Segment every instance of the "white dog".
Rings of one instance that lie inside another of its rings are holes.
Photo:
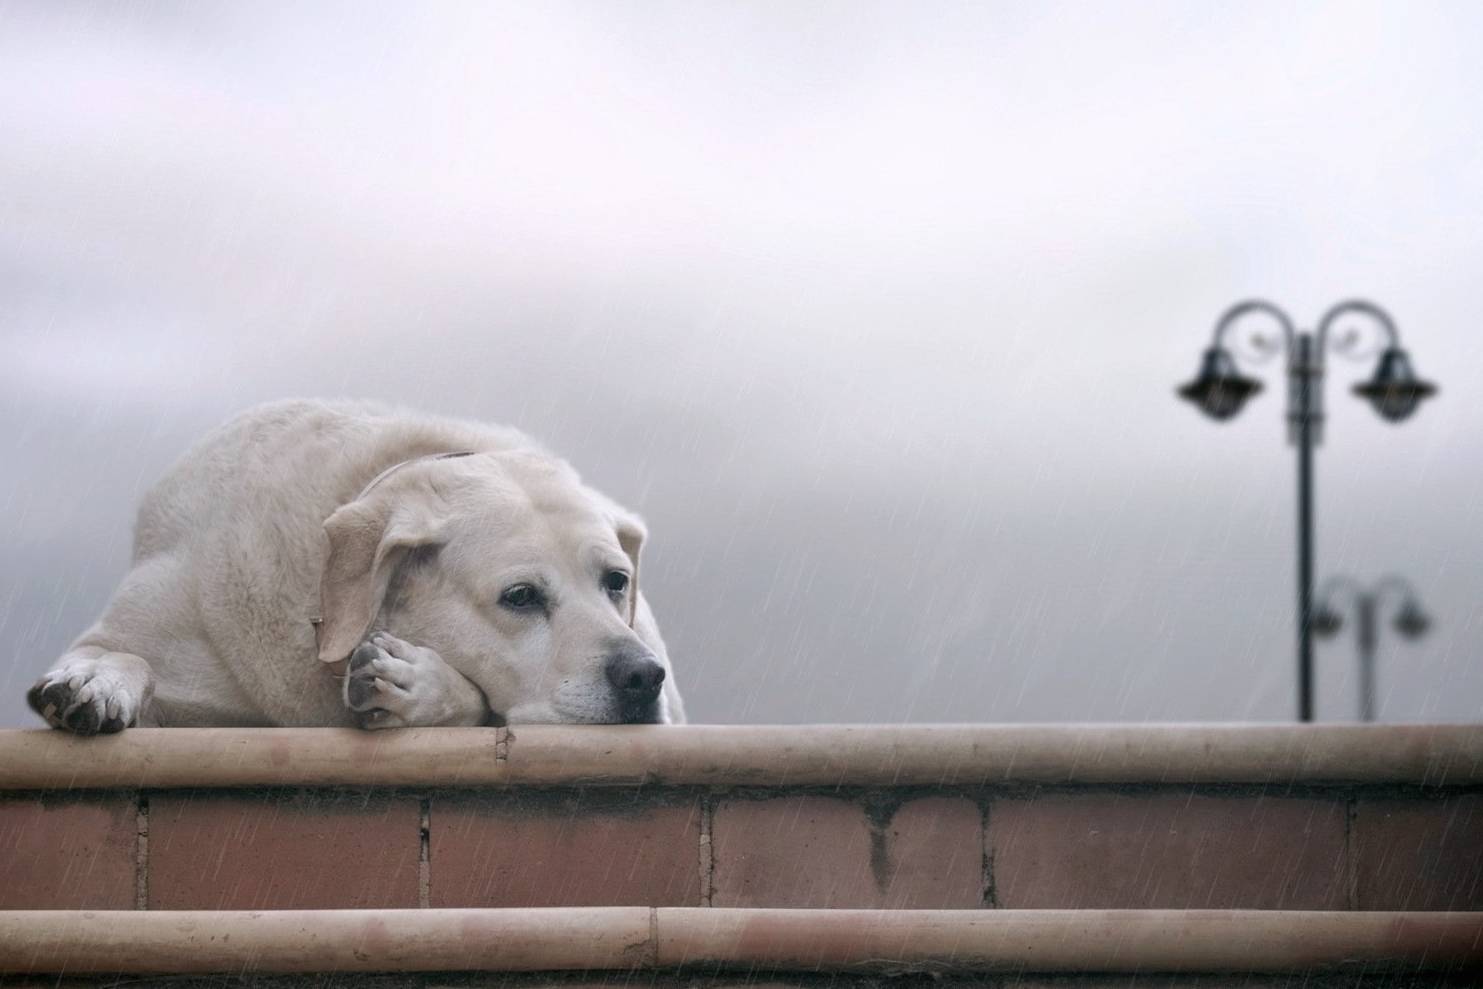
[[[512,430],[364,405],[300,401],[261,406],[230,421],[187,454],[145,498],[137,518],[132,568],[101,618],[28,693],[29,704],[52,725],[86,735],[135,725],[414,726],[552,722],[681,722],[685,718],[663,642],[638,586],[638,562],[645,531],[638,519],[583,484],[573,470]]]

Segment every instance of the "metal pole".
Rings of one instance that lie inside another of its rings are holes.
[[[1360,688],[1360,721],[1372,723],[1375,719],[1375,657],[1377,641],[1376,614],[1378,603],[1377,596],[1371,593],[1362,593],[1357,598],[1358,623],[1357,634],[1359,658]]]
[[[1293,360],[1290,400],[1294,407],[1290,412],[1295,420],[1298,455],[1298,654],[1299,663],[1298,716],[1301,722],[1311,722],[1313,718],[1313,645],[1312,622],[1313,586],[1313,476],[1312,464],[1314,441],[1315,411],[1312,392],[1315,383],[1314,342],[1311,333],[1299,333],[1296,338],[1296,349]]]

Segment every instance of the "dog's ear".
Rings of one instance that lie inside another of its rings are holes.
[[[329,663],[344,660],[361,642],[381,607],[396,566],[408,551],[438,543],[440,526],[425,505],[384,492],[345,505],[334,512],[324,524],[328,547],[320,585],[321,609],[318,644],[319,660]]]

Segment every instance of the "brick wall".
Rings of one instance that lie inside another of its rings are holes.
[[[1381,910],[1483,910],[1483,790],[1476,786],[1282,786],[1158,785],[747,789],[647,785],[412,790],[373,788],[0,792],[0,909],[268,909],[338,907],[651,905],[942,908],[1219,908]]]

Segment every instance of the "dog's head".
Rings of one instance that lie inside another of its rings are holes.
[[[378,622],[399,637],[430,648],[482,690],[492,711],[511,723],[641,723],[670,721],[667,657],[641,640],[633,628],[639,612],[637,565],[646,530],[637,518],[582,483],[568,465],[538,453],[519,451],[416,461],[387,475],[356,500],[339,508],[324,524],[329,547],[321,583],[320,659],[329,663],[344,659]]]

